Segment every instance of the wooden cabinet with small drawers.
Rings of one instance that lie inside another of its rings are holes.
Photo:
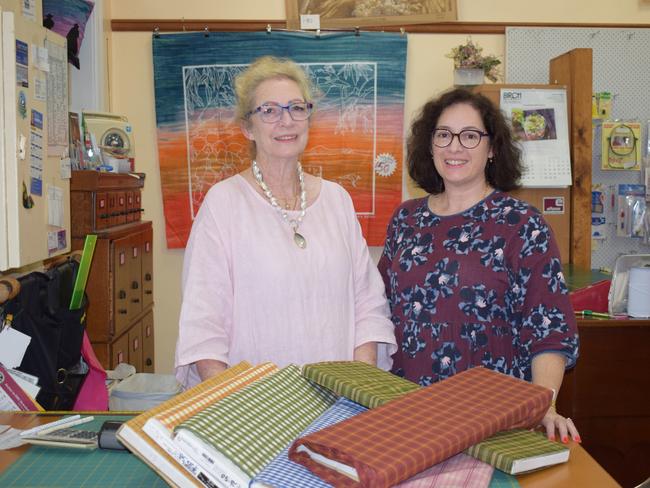
[[[141,204],[141,189],[144,184],[145,175],[141,173],[135,174],[117,174],[87,170],[83,171],[73,171],[70,189],[71,211],[71,225],[73,235],[83,235],[140,220],[142,211]]]
[[[128,175],[116,175],[86,171],[74,171],[71,185],[72,192],[76,193],[78,202],[93,201],[93,205],[72,206],[72,249],[83,249],[86,233],[93,233],[98,235],[86,289],[88,298],[87,321],[87,331],[97,357],[106,369],[114,369],[119,362],[133,364],[138,372],[154,372],[153,267],[153,231],[151,222],[140,220],[140,212],[127,212],[130,206],[140,208],[140,189],[144,175],[136,179]],[[119,188],[123,183],[127,188]],[[138,182],[136,187],[131,180]]]

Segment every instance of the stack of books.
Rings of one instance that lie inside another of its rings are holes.
[[[118,433],[118,439],[173,486],[200,486],[231,488],[361,486],[420,486],[423,480],[444,482],[446,476],[471,475],[471,486],[488,487],[494,466],[506,470],[535,469],[544,463],[559,462],[560,457],[508,469],[501,457],[485,455],[490,448],[480,444],[495,433],[513,428],[526,428],[536,424],[550,405],[552,391],[481,368],[476,368],[425,388],[361,362],[318,362],[301,369],[293,364],[281,369],[270,363],[253,366],[245,361],[125,423]]]

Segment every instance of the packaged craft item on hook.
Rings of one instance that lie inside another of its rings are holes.
[[[646,210],[645,191],[645,185],[635,184],[619,184],[617,187],[617,235],[623,237],[643,237],[644,233],[644,222]]]
[[[640,170],[641,166],[641,155],[640,144],[641,124],[637,121],[615,121],[609,120],[602,123],[602,139],[601,143],[602,151],[601,169],[606,170]]]

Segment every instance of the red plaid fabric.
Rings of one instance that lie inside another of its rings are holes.
[[[538,425],[551,404],[552,390],[479,367],[465,371],[445,380],[421,389],[337,424],[296,440],[290,448],[289,458],[305,466],[324,480],[335,486],[360,486],[378,488],[392,486],[456,454],[499,431],[514,428],[528,428]],[[306,452],[296,452],[301,444],[316,453],[355,468],[360,482],[312,460]]]

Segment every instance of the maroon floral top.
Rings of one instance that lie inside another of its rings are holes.
[[[567,368],[573,367],[578,355],[578,338],[576,322],[561,268],[558,249],[549,227],[535,207],[496,190],[488,197],[462,213],[449,216],[438,216],[429,210],[426,198],[407,201],[397,209],[389,225],[384,251],[379,265],[390,304],[399,348],[394,357],[393,372],[422,385],[427,385],[478,365],[530,381],[532,357],[543,352],[556,352],[567,356]]]

